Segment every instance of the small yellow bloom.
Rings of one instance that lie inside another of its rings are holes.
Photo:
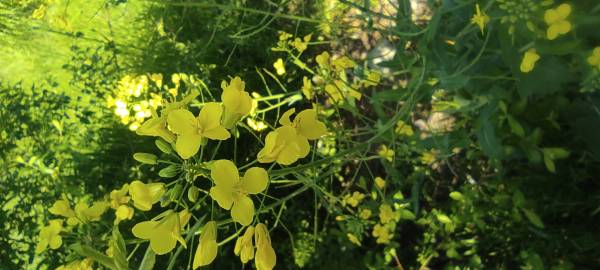
[[[49,247],[52,249],[58,249],[62,244],[62,237],[60,236],[60,232],[62,229],[62,220],[54,219],[55,220],[50,220],[49,225],[44,227],[40,230],[38,243],[36,247],[36,253],[38,254],[44,251]]]
[[[337,72],[342,71],[345,69],[353,68],[356,67],[356,63],[352,60],[349,58],[345,56],[342,56],[332,61],[332,65]]]
[[[372,214],[372,211],[369,209],[362,209],[359,215],[361,218],[366,220],[370,218]]]
[[[129,202],[130,198],[127,194],[129,189],[129,184],[124,184],[121,189],[117,190],[112,190],[110,194],[111,206],[111,208],[116,209],[121,205]]]
[[[248,226],[243,236],[238,237],[235,244],[234,252],[236,256],[240,256],[241,262],[244,264],[254,258],[254,253],[253,238],[255,230],[254,226]]]
[[[176,138],[175,134],[167,128],[167,122],[168,116],[172,111],[178,110],[182,108],[188,103],[195,99],[199,94],[197,91],[193,91],[192,93],[185,97],[184,97],[182,101],[167,104],[165,108],[161,110],[160,116],[153,110],[151,111],[152,117],[143,123],[140,127],[136,129],[136,134],[144,136],[157,136],[162,138],[166,141],[170,143],[175,142]],[[160,96],[158,96],[159,102],[160,104]]]
[[[595,47],[591,55],[587,58],[587,61],[591,66],[598,67],[600,68],[600,47]]]
[[[383,189],[385,187],[386,183],[384,179],[378,176],[374,179],[375,183],[375,184],[379,189]]]
[[[434,163],[436,161],[437,155],[437,151],[434,149],[429,150],[431,151],[424,152],[420,158],[421,162],[426,165],[430,165]]]
[[[485,25],[490,21],[490,17],[486,14],[483,12],[481,12],[479,4],[476,4],[476,12],[471,19],[471,23],[474,24],[478,25],[482,34],[483,34]]]
[[[161,255],[168,253],[176,246],[176,242],[178,241],[186,248],[186,244],[180,233],[183,228],[187,223],[191,215],[186,209],[185,209],[178,214],[170,210],[160,215],[149,221],[141,222],[137,224],[131,229],[134,236],[141,239],[145,239],[150,241],[150,247],[156,254]]]
[[[365,194],[355,191],[352,195],[348,194],[345,196],[343,202],[352,206],[353,207],[357,207],[360,202],[365,198]]]
[[[366,87],[370,86],[374,86],[378,85],[381,79],[381,75],[379,72],[375,71],[367,71],[366,73],[367,77],[366,80],[363,81],[363,85]]]
[[[254,130],[259,132],[265,130],[268,126],[265,122],[257,119],[248,118],[247,117],[246,122],[250,128],[251,128]]]
[[[312,35],[310,34],[305,36],[304,37],[303,39],[297,38],[292,42],[292,44],[297,51],[301,53],[306,50],[311,39]]]
[[[150,75],[150,79],[160,88],[162,87],[163,79],[163,75],[159,73],[155,73]]]
[[[116,218],[114,223],[117,224],[121,221],[124,220],[128,220],[132,219],[134,213],[134,209],[126,205],[122,205],[118,207],[115,212]]]
[[[409,137],[414,135],[414,132],[411,126],[400,120],[400,121],[397,122],[395,130],[396,134],[401,135],[409,136]]]
[[[223,116],[223,126],[228,129],[233,128],[238,121],[244,116],[249,114],[252,108],[252,99],[249,94],[245,90],[245,84],[240,77],[234,77],[228,85],[226,81],[221,82],[221,87],[223,91],[221,98],[224,107]]]
[[[380,224],[376,224],[373,229],[372,234],[373,236],[377,238],[376,242],[380,244],[385,244],[389,243],[393,236],[390,232],[388,228],[386,228],[386,226]]]
[[[70,206],[68,201],[64,198],[56,201],[51,208],[48,209],[50,213],[57,215],[62,216],[67,218],[67,224],[70,225],[75,225],[79,223],[79,221],[77,217],[76,216],[75,212]]]
[[[316,59],[317,64],[322,68],[327,68],[331,65],[329,63],[330,57],[329,53],[326,51],[325,51],[320,54],[321,55],[316,56],[315,61]]]
[[[307,140],[316,140],[327,132],[325,124],[319,121],[316,114],[316,110],[312,109],[308,109],[301,112],[295,117],[293,123],[290,119],[291,114],[295,113],[295,109],[290,109],[283,114],[279,121],[282,126],[271,132],[266,136],[264,148],[258,153],[257,157],[259,162],[264,163],[276,162],[283,165],[288,165],[293,163],[299,159],[307,156],[310,151],[310,146]]]
[[[188,159],[197,153],[205,137],[214,140],[225,140],[229,138],[230,134],[221,124],[222,107],[219,103],[211,102],[205,104],[196,118],[189,110],[179,109],[171,112],[168,116],[168,123],[174,133],[178,134],[175,147],[178,154],[184,159]]]
[[[545,11],[544,18],[545,22],[548,24],[547,37],[549,40],[553,40],[559,36],[567,33],[571,31],[572,27],[571,23],[567,19],[571,12],[571,6],[568,4],[562,4],[555,9],[549,9]]]
[[[255,232],[255,242],[256,246],[255,261],[255,265],[258,270],[271,270],[275,267],[276,263],[276,255],[274,250],[271,245],[271,241],[268,230],[265,224],[261,223],[256,225]]]
[[[193,269],[197,269],[198,267],[205,266],[211,264],[216,257],[218,249],[217,240],[217,225],[215,221],[210,221],[205,224],[202,230],[198,247],[194,256]]]
[[[164,194],[166,192],[164,183],[155,183],[145,184],[138,180],[134,180],[129,186],[128,190],[134,205],[138,209],[143,211],[147,211],[151,209],[153,204],[157,203]]]
[[[522,60],[520,67],[521,72],[526,73],[527,73],[533,70],[535,66],[535,64],[540,58],[535,49],[536,48],[531,48],[527,51],[526,51]]]
[[[92,206],[88,206],[86,202],[80,201],[75,206],[75,212],[78,218],[84,222],[93,221],[99,221],[104,212],[108,209],[110,205],[108,202],[103,201],[93,202]]]
[[[210,197],[214,200],[223,208],[227,210],[231,209],[231,215],[233,220],[245,226],[249,225],[252,221],[254,216],[254,205],[252,199],[247,195],[252,194],[257,194],[265,190],[268,183],[268,176],[267,171],[259,167],[252,167],[245,172],[244,176],[240,178],[238,170],[236,166],[232,161],[226,160],[218,160],[213,163],[211,171],[211,177],[215,184],[210,190]]]
[[[306,99],[311,100],[313,97],[313,87],[311,82],[305,75],[303,78],[303,85],[301,90]]]
[[[358,246],[361,246],[361,242],[360,241],[354,234],[348,233],[347,232],[347,236],[350,241],[351,242]]]
[[[382,224],[387,224],[393,221],[397,221],[399,217],[397,213],[393,211],[392,207],[390,205],[386,204],[382,204],[379,209],[380,212],[379,217]]]
[[[275,67],[276,72],[278,75],[282,75],[286,73],[285,65],[283,60],[280,58],[279,57],[273,65],[274,69]]]
[[[392,149],[390,149],[385,145],[381,145],[378,151],[378,155],[383,158],[384,158],[390,162],[392,162],[394,157],[395,153]]]

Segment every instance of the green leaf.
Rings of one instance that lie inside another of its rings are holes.
[[[513,133],[518,136],[520,137],[524,137],[525,135],[523,127],[520,124],[515,118],[510,115],[507,115],[507,118],[509,126],[512,132]]]
[[[494,125],[496,119],[490,116],[494,110],[495,111],[492,107],[488,106],[482,113],[477,120],[476,127],[476,135],[478,139],[479,144],[486,155],[491,158],[501,158],[503,154],[503,149],[500,141],[496,133],[496,129]]]
[[[539,216],[534,212],[524,208],[520,210],[522,210],[529,221],[535,226],[539,228],[544,228],[544,225]]]
[[[461,193],[457,191],[454,191],[449,194],[450,198],[454,199],[452,200],[460,201],[464,201],[464,195]]]
[[[554,173],[556,170],[554,162],[554,159],[551,154],[550,155],[547,151],[543,151],[542,150],[543,154],[544,163],[546,167],[550,172]]]
[[[79,243],[77,243],[72,245],[71,244],[70,249],[71,249],[80,255],[84,257],[89,257],[100,264],[110,269],[119,270],[116,266],[113,261],[113,259],[98,251],[88,246],[84,246]]]
[[[138,269],[139,270],[152,270],[154,267],[156,260],[156,255],[149,245],[148,244],[148,248],[147,248],[142,261]]]

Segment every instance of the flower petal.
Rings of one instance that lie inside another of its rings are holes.
[[[222,186],[215,186],[210,189],[209,193],[212,199],[216,201],[219,205],[221,207],[227,210],[231,209],[233,202],[234,202],[233,197],[233,190],[230,188]]]
[[[308,109],[299,113],[294,120],[298,133],[311,140],[314,140],[325,134],[327,131],[325,124],[319,121],[317,118],[316,110],[312,109]]]
[[[183,159],[187,159],[191,157],[197,153],[202,143],[202,135],[195,133],[185,133],[187,134],[182,134],[177,137],[176,146],[175,148],[177,152]]]
[[[135,237],[142,239],[149,239],[154,235],[157,228],[158,222],[154,221],[144,221],[146,222],[141,222],[137,224],[132,228],[132,232]]]
[[[254,205],[252,200],[247,196],[240,196],[239,199],[235,200],[232,208],[231,209],[231,215],[233,220],[239,223],[244,226],[251,224],[254,216]]]
[[[245,191],[250,194],[256,194],[262,192],[267,187],[268,181],[268,174],[266,170],[262,168],[258,167],[252,167],[246,171],[241,181],[241,188]]]
[[[217,126],[217,127],[207,130],[204,131],[203,134],[206,137],[213,140],[225,140],[229,139],[231,135],[230,134],[225,128],[221,126]]]
[[[220,126],[222,110],[221,104],[215,102],[206,103],[201,110],[198,116],[198,123],[201,128],[206,131]]]
[[[264,149],[261,149],[257,155],[257,158],[260,163],[270,163],[274,161],[275,161],[277,153],[274,153],[274,152],[276,145],[278,135],[278,131],[272,131],[267,134],[267,135],[265,139],[265,144],[263,148]]]
[[[167,253],[174,249],[176,245],[177,240],[173,236],[166,232],[165,233],[156,231],[154,231],[153,236],[150,240],[150,245],[153,251],[158,255],[162,255]]]
[[[295,108],[292,108],[288,110],[280,117],[279,123],[283,126],[292,126],[292,122],[290,120],[290,116],[295,112]]]
[[[231,190],[239,181],[239,174],[238,170],[236,166],[232,161],[223,159],[222,160],[218,160],[213,163],[211,170],[211,176],[216,186],[226,187]]]
[[[193,114],[189,111],[184,109],[176,109],[178,110],[171,111],[168,115],[167,121],[174,133],[180,134],[193,133],[197,127],[198,124],[196,119]]]

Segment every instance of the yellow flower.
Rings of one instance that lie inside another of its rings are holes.
[[[318,65],[323,68],[328,68],[329,66],[329,62],[330,56],[328,52],[326,50],[319,55],[317,55],[315,59]]]
[[[547,37],[549,40],[553,40],[559,36],[567,33],[571,31],[572,25],[567,19],[567,18],[571,12],[571,6],[568,4],[562,4],[555,9],[549,9],[545,11],[544,18],[545,22],[548,24]]]
[[[361,218],[366,220],[370,218],[372,214],[372,211],[369,209],[362,209],[359,215],[360,215]]]
[[[99,221],[103,213],[108,209],[110,205],[108,202],[103,201],[93,202],[92,206],[88,206],[86,202],[80,201],[75,206],[75,212],[78,218],[84,222],[93,221]]]
[[[211,102],[205,104],[196,118],[189,110],[182,109],[176,110],[171,112],[168,117],[168,123],[171,128],[178,136],[176,142],[175,148],[177,152],[182,158],[187,159],[196,154],[200,147],[204,138],[208,138],[214,140],[225,140],[229,138],[230,134],[220,123],[222,113],[222,109],[220,103]]]
[[[356,67],[356,63],[352,60],[349,58],[345,56],[342,56],[332,61],[331,65],[332,64],[335,70],[339,72],[344,70],[345,69],[352,68]]]
[[[352,195],[348,194],[344,197],[344,203],[351,205],[353,207],[357,207],[360,202],[365,198],[365,195],[359,192],[355,191]]]
[[[39,238],[38,243],[36,247],[36,253],[40,253],[44,251],[49,247],[52,249],[58,249],[62,244],[62,239],[59,234],[62,229],[62,220],[54,219],[55,220],[50,220],[49,225],[42,227],[39,234]]]
[[[259,162],[264,163],[276,162],[283,165],[288,165],[293,163],[299,159],[307,156],[310,151],[310,147],[308,140],[314,140],[324,135],[327,131],[325,125],[317,119],[316,111],[313,109],[308,109],[301,112],[296,116],[293,122],[289,119],[290,115],[294,113],[295,109],[290,109],[282,115],[279,122],[282,126],[271,132],[266,136],[264,148],[258,153],[257,157]]]
[[[591,66],[600,67],[600,47],[595,47],[591,55],[587,58],[587,61]]]
[[[377,86],[381,79],[381,75],[379,72],[375,71],[367,71],[366,73],[367,77],[366,80],[363,80],[363,84],[365,87],[372,86]]]
[[[353,234],[347,233],[347,236],[350,241],[351,242],[358,246],[361,246],[360,240]]]
[[[311,100],[313,97],[313,89],[311,81],[305,76],[303,78],[303,85],[301,90],[306,99]]]
[[[166,141],[170,143],[175,142],[176,137],[167,127],[167,123],[168,115],[172,112],[180,109],[197,97],[200,94],[196,91],[194,91],[186,97],[184,97],[182,101],[167,104],[165,108],[161,110],[161,114],[159,117],[153,109],[152,112],[152,118],[145,121],[140,127],[136,129],[136,134],[144,136],[157,136],[162,138]]]
[[[395,130],[396,134],[401,135],[409,136],[413,136],[414,134],[414,132],[411,126],[400,120],[400,121],[397,122]]]
[[[244,176],[240,178],[238,170],[236,166],[232,161],[226,160],[218,160],[213,163],[211,171],[211,177],[216,185],[210,189],[210,197],[214,200],[223,208],[227,210],[231,209],[231,215],[233,220],[245,226],[250,224],[253,219],[255,211],[253,201],[248,195],[251,194],[257,194],[265,190],[268,183],[268,176],[267,171],[259,167],[252,167],[245,172]]]
[[[217,225],[215,221],[210,221],[205,224],[200,237],[199,244],[194,257],[193,269],[197,269],[198,267],[205,266],[211,264],[216,257],[218,249],[217,240]]]
[[[383,158],[384,158],[389,161],[392,162],[393,159],[395,154],[393,150],[392,149],[388,149],[386,145],[381,145],[378,151],[378,155]]]
[[[260,131],[259,132],[267,128],[268,127],[266,123],[263,121],[257,119],[247,118],[246,121],[249,127],[256,131]]]
[[[156,254],[160,255],[168,253],[176,246],[176,242],[179,241],[185,248],[186,246],[185,240],[181,236],[180,232],[187,223],[191,215],[186,209],[185,209],[178,214],[170,210],[156,217],[149,221],[141,222],[137,224],[131,229],[134,236],[141,239],[145,239],[150,241],[150,247]]]
[[[387,224],[398,219],[398,215],[393,210],[391,206],[387,204],[382,204],[379,209],[380,212],[379,217],[382,224]]]
[[[48,209],[50,213],[57,215],[62,216],[67,218],[67,224],[70,225],[75,225],[79,223],[79,221],[76,216],[75,211],[70,207],[69,203],[65,198],[58,200],[54,203],[52,207]]]
[[[274,250],[271,245],[271,241],[268,230],[265,224],[260,223],[256,225],[255,232],[255,242],[256,246],[255,263],[257,270],[270,270],[274,268],[276,264],[276,255]]]
[[[134,213],[134,209],[126,205],[120,205],[116,210],[115,212],[116,218],[114,222],[114,224],[118,224],[120,221],[124,220],[128,220],[132,219]]]
[[[240,256],[241,262],[244,264],[254,258],[254,247],[252,242],[255,230],[254,226],[248,226],[243,236],[238,237],[235,244],[234,252],[236,256]]]
[[[531,48],[527,51],[526,51],[523,57],[520,67],[521,72],[526,73],[527,73],[533,70],[535,66],[535,64],[540,58],[535,49],[536,48]]]
[[[117,190],[112,190],[110,194],[111,206],[111,208],[116,209],[121,205],[129,202],[130,198],[131,197],[127,196],[128,191],[129,187],[129,184],[124,184],[121,189]]]
[[[327,84],[325,87],[325,91],[328,95],[331,101],[335,103],[342,101],[345,97],[352,97],[360,101],[362,94],[354,89],[352,88],[355,86],[349,87],[343,80],[335,80],[333,84]]]
[[[478,25],[482,34],[483,34],[484,28],[486,24],[490,21],[490,17],[486,14],[483,12],[481,12],[479,4],[476,4],[476,12],[471,19],[471,23],[474,24]]]
[[[159,73],[155,73],[150,75],[150,79],[160,88],[162,87],[163,77],[163,75]]]
[[[380,224],[376,224],[373,229],[372,234],[373,236],[377,238],[376,242],[380,244],[388,244],[393,236],[390,232],[389,229],[384,226]]]
[[[275,67],[276,72],[278,75],[282,75],[286,73],[285,65],[283,60],[280,58],[278,58],[276,62],[273,65],[274,69]]]
[[[431,151],[424,152],[420,158],[421,162],[426,165],[430,165],[434,163],[436,161],[437,151],[434,149],[429,150]]]
[[[233,128],[238,121],[244,116],[250,113],[252,106],[252,99],[249,94],[245,90],[245,84],[240,77],[234,77],[228,85],[226,81],[221,82],[221,87],[223,90],[221,97],[224,107],[223,116],[223,126],[228,129]]]
[[[134,206],[138,209],[143,211],[147,211],[151,209],[153,204],[157,203],[166,191],[164,183],[155,183],[145,184],[138,180],[134,180],[129,186],[129,193],[133,202]]]
[[[375,184],[379,189],[383,189],[385,187],[386,183],[384,179],[378,176],[374,179],[375,183]]]
[[[311,39],[312,35],[310,34],[305,36],[304,35],[303,39],[297,38],[296,37],[292,44],[297,51],[301,53],[306,50]]]

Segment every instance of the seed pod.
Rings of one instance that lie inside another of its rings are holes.
[[[133,156],[133,158],[137,161],[141,163],[155,165],[153,164],[157,164],[157,156],[153,154],[147,153],[135,153]]]
[[[173,165],[170,165],[160,170],[158,174],[159,174],[160,177],[166,178],[170,178],[176,176],[178,172],[178,170],[177,166]]]
[[[179,184],[178,184],[171,190],[170,195],[170,200],[173,201],[177,201],[179,198],[181,194],[183,189],[183,185]]]
[[[168,154],[172,152],[172,148],[170,144],[161,139],[157,139],[155,142],[155,143],[157,147],[162,152],[166,154]]]

